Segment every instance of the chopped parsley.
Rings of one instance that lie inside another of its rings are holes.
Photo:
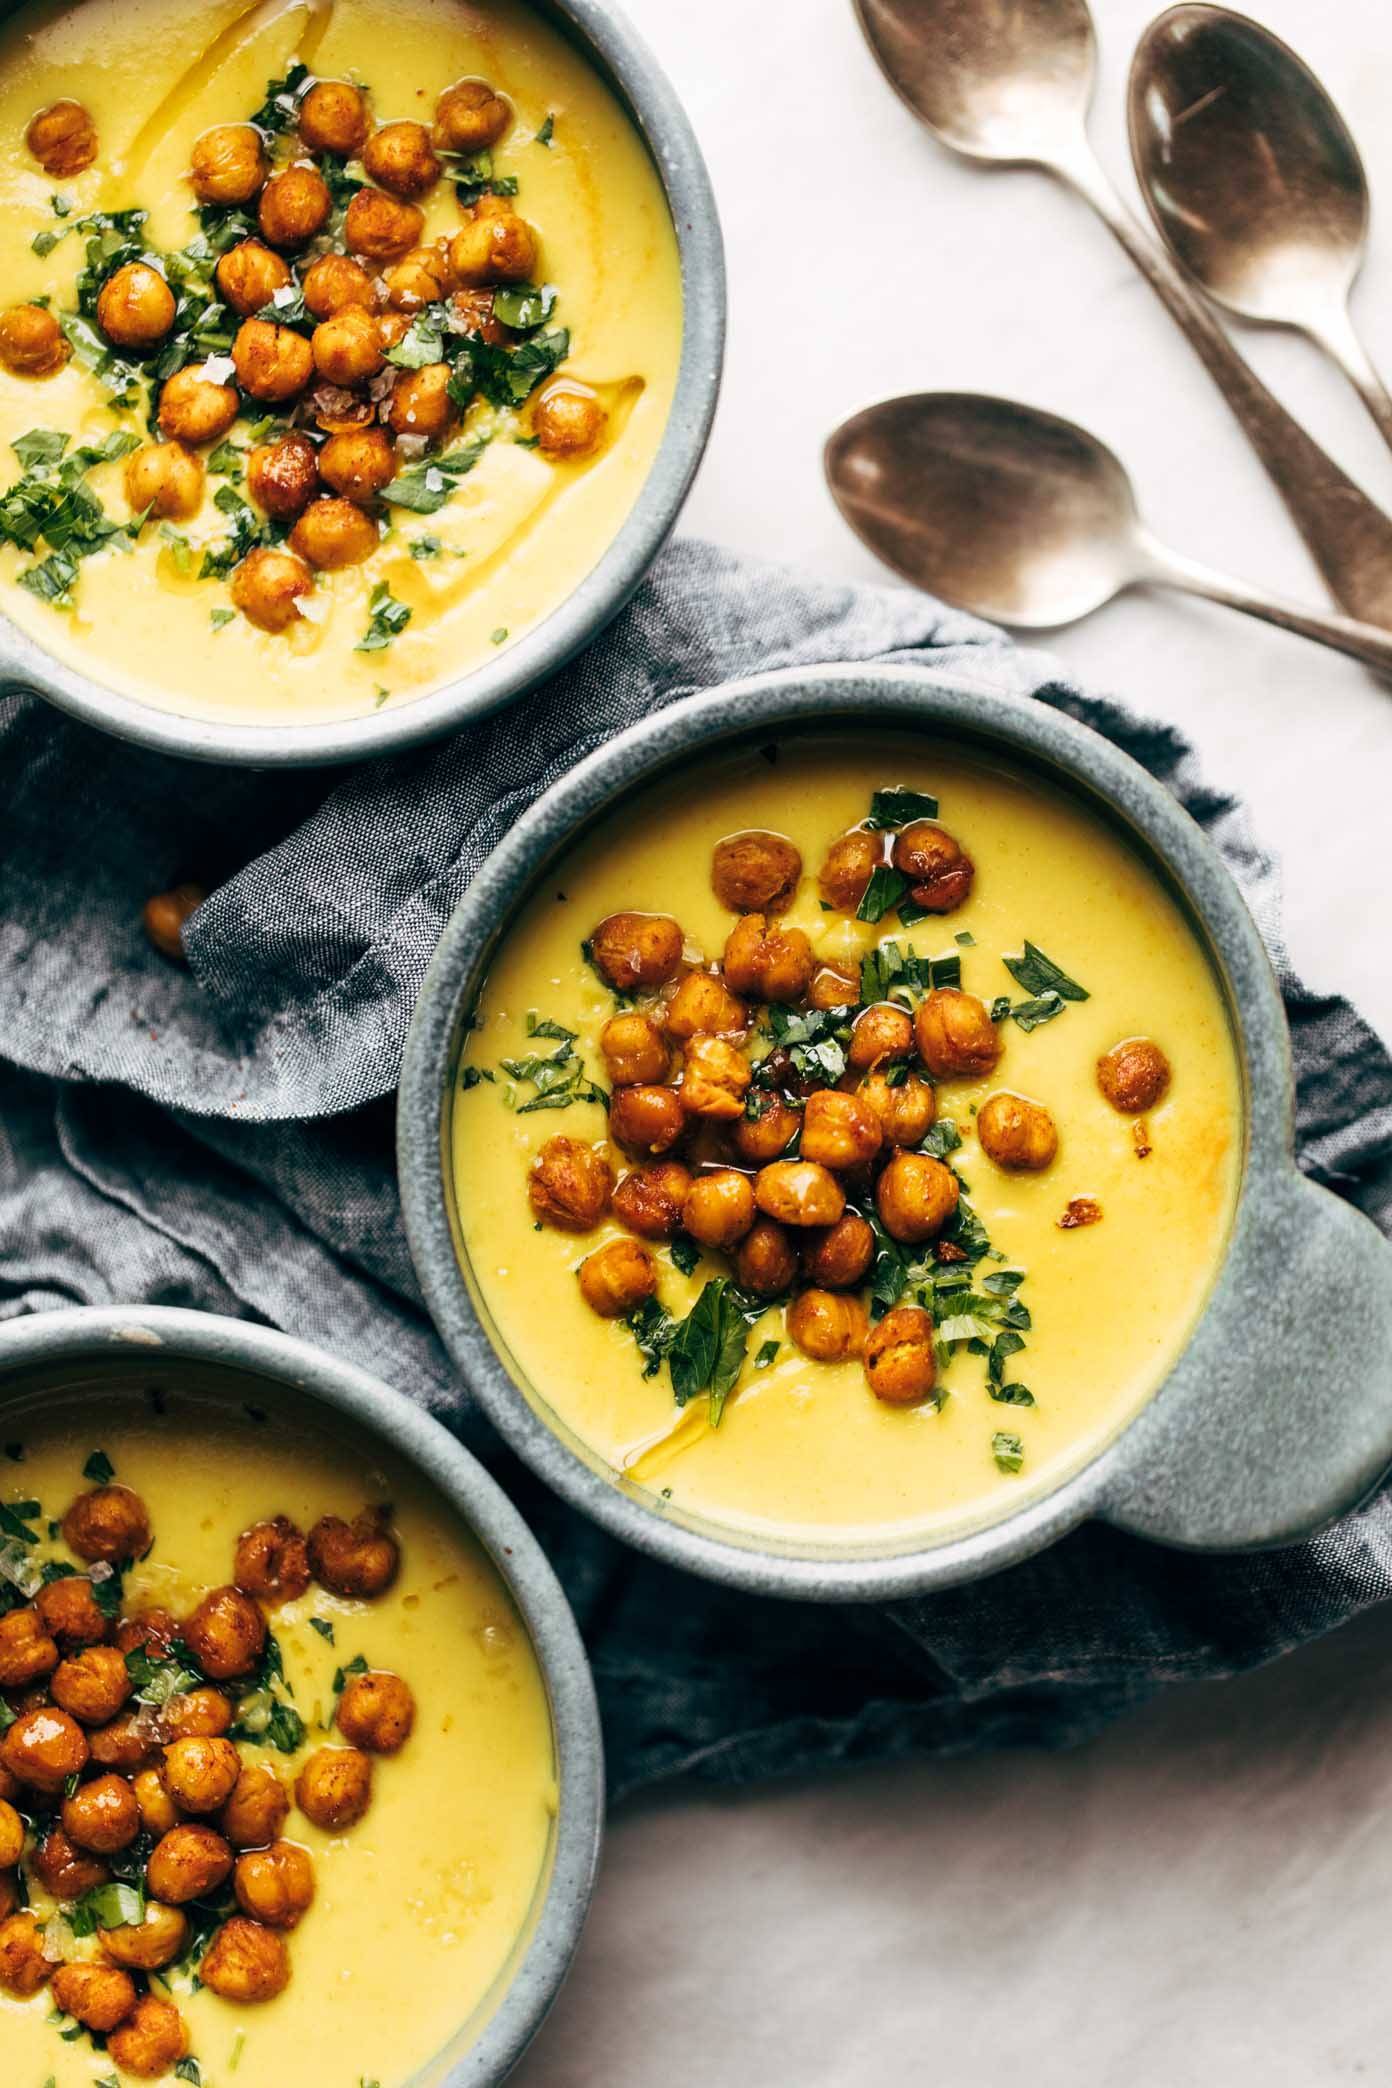
[[[503,1090],[503,1104],[521,1114],[568,1107],[574,1102],[596,1102],[607,1106],[608,1093],[587,1078],[582,1060],[575,1050],[575,1035],[558,1024],[537,1022],[527,1031],[530,1036],[556,1042],[556,1049],[549,1053],[535,1052],[501,1061],[501,1068],[512,1084]],[[518,1086],[530,1086],[534,1092],[528,1100],[518,1102]],[[489,1077],[480,1068],[480,1077]]]
[[[248,120],[264,133],[272,136],[293,131],[298,123],[300,106],[313,80],[308,66],[297,60],[290,65],[283,78],[273,78],[268,81],[263,102]]]
[[[1020,956],[1003,956],[1002,961],[1011,975],[1027,994],[1039,998],[1054,996],[1063,1001],[1084,1002],[1090,998],[1089,993],[1032,943],[1026,939]]]
[[[681,1408],[704,1390],[708,1393],[711,1427],[719,1427],[727,1398],[737,1382],[746,1355],[750,1329],[768,1308],[769,1301],[751,1297],[737,1288],[727,1276],[708,1281],[688,1316],[676,1326],[665,1353],[676,1402]]]
[[[533,331],[550,317],[558,295],[554,285],[526,285],[500,289],[493,294],[493,313],[497,319],[516,331]]]
[[[105,1486],[115,1477],[115,1468],[107,1454],[101,1448],[92,1452],[83,1468],[83,1476],[97,1486]]]
[[[413,614],[411,607],[393,596],[386,581],[380,581],[374,586],[369,603],[369,622],[365,634],[354,649],[362,654],[383,650],[405,629]]]
[[[875,867],[858,907],[856,918],[872,924],[878,923],[886,914],[896,911],[909,892],[909,879],[891,865],[882,863]]]
[[[332,1621],[315,1616],[308,1620],[311,1628],[328,1643],[332,1645],[335,1641],[335,1628]]]
[[[904,788],[895,787],[878,790],[872,794],[870,813],[864,824],[872,830],[894,830],[918,820],[936,820],[939,809],[938,800],[932,795]]]
[[[424,459],[401,472],[384,488],[383,497],[388,504],[424,514],[434,514],[451,497],[459,480],[474,468],[485,446],[484,438],[475,437],[442,454]]]
[[[1020,1470],[1024,1461],[1024,1448],[1019,1436],[1011,1432],[997,1431],[992,1438],[992,1452],[997,1466],[1003,1473],[1014,1473]]]
[[[555,121],[554,112],[548,112],[542,124],[535,134],[534,143],[547,148],[551,148],[553,142]]]
[[[48,546],[49,556],[19,573],[19,582],[38,597],[61,609],[71,606],[80,560],[116,542],[125,548],[143,525],[143,515],[126,524],[112,521],[86,480],[92,468],[123,457],[140,444],[136,434],[117,430],[100,441],[70,449],[67,434],[35,428],[10,444],[24,469],[21,478],[0,497],[0,538],[32,554],[40,544]]]

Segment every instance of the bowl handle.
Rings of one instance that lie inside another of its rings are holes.
[[[1117,1445],[1116,1466],[1099,1511],[1102,1519],[1126,1531],[1180,1548],[1234,1550],[1293,1544],[1364,1500],[1392,1465],[1392,1246],[1356,1207],[1287,1168],[1249,1187],[1227,1262],[1197,1333],[1168,1384]]]

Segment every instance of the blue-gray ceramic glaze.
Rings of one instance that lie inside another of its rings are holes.
[[[134,743],[191,759],[261,766],[299,766],[362,760],[396,752],[461,727],[511,702],[556,672],[619,612],[642,580],[676,520],[706,444],[717,401],[723,359],[726,303],[723,249],[715,201],[701,151],[681,103],[641,37],[608,0],[528,0],[584,54],[609,85],[644,139],[663,183],[679,243],[683,304],[683,340],[674,400],[661,446],[633,509],[597,564],[565,602],[497,659],[421,697],[366,717],[309,724],[256,725],[182,717],[103,686],[54,656],[0,612],[0,693],[37,693],[83,721]],[[197,678],[197,659],[188,661],[189,677]]]
[[[1047,706],[926,669],[841,667],[763,675],[675,705],[622,734],[544,795],[488,860],[447,928],[423,986],[407,1044],[399,1111],[399,1165],[408,1232],[428,1305],[464,1379],[513,1446],[557,1491],[616,1534],[671,1563],[751,1589],[833,1601],[915,1594],[980,1576],[1024,1558],[1090,1517],[1177,1547],[1237,1549],[1295,1541],[1365,1496],[1392,1463],[1392,1248],[1356,1209],[1298,1175],[1292,1159],[1293,1088],[1287,1027],[1271,964],[1235,884],[1199,829],[1150,775],[1104,739]],[[1245,1163],[1225,1261],[1187,1347],[1154,1397],[1091,1463],[1014,1513],[935,1543],[898,1540],[896,1549],[772,1543],[679,1511],[629,1484],[540,1414],[498,1358],[460,1268],[450,1222],[447,1127],[464,1025],[497,941],[552,857],[623,798],[678,765],[688,769],[738,740],[917,730],[1039,770],[1115,823],[1187,907],[1225,989],[1244,1077]],[[1345,1330],[1331,1340],[1312,1331],[1310,1298],[1320,1298],[1319,1328]]]
[[[0,1325],[0,1418],[67,1391],[167,1388],[215,1402],[237,1404],[272,1386],[331,1431],[336,1415],[377,1436],[428,1479],[483,1546],[526,1622],[548,1693],[554,1730],[559,1798],[548,1877],[540,1888],[529,1926],[491,1993],[443,2051],[414,2078],[410,2088],[486,2088],[505,2079],[544,2018],[571,1962],[592,1894],[603,1824],[603,1757],[597,1707],[586,1655],[564,1593],[534,1538],[495,1482],[438,1422],[378,1380],[288,1336],[224,1317],[178,1309],[123,1307],[54,1311]]]

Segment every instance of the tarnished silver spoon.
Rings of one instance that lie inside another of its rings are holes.
[[[1347,126],[1320,81],[1280,39],[1251,19],[1219,5],[1183,4],[1171,8],[1148,27],[1133,58],[1128,95],[1130,142],[1136,173],[1155,224],[1175,255],[1214,300],[1243,317],[1302,330],[1331,356],[1357,388],[1384,437],[1392,446],[1392,401],[1352,324],[1347,302],[1365,254],[1370,202],[1363,163]]]
[[[1161,584],[1197,594],[1339,650],[1386,672],[1392,671],[1392,634],[1340,616],[1313,613],[1235,582],[1165,548],[1144,528],[1127,473],[1108,447],[1073,423],[1018,403],[978,394],[926,393],[889,400],[858,413],[834,432],[826,446],[825,469],[837,506],[856,533],[888,566],[926,590],[990,620],[1040,629],[1077,621],[1132,585]]]
[[[1094,155],[1085,132],[1095,66],[1095,35],[1086,0],[853,0],[863,31],[890,85],[937,137],[956,150],[981,161],[1038,165],[1062,179],[1091,203],[1186,332],[1221,389],[1290,511],[1336,601],[1355,616],[1392,629],[1392,522],[1282,407],[1236,350],[1209,306],[1122,203]]]

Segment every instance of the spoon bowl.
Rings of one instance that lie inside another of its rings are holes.
[[[917,116],[945,143],[964,155],[1004,163],[1051,163],[1080,141],[1093,86],[1096,52],[1093,22],[1085,0],[962,0],[854,0],[862,30],[889,83]]]

